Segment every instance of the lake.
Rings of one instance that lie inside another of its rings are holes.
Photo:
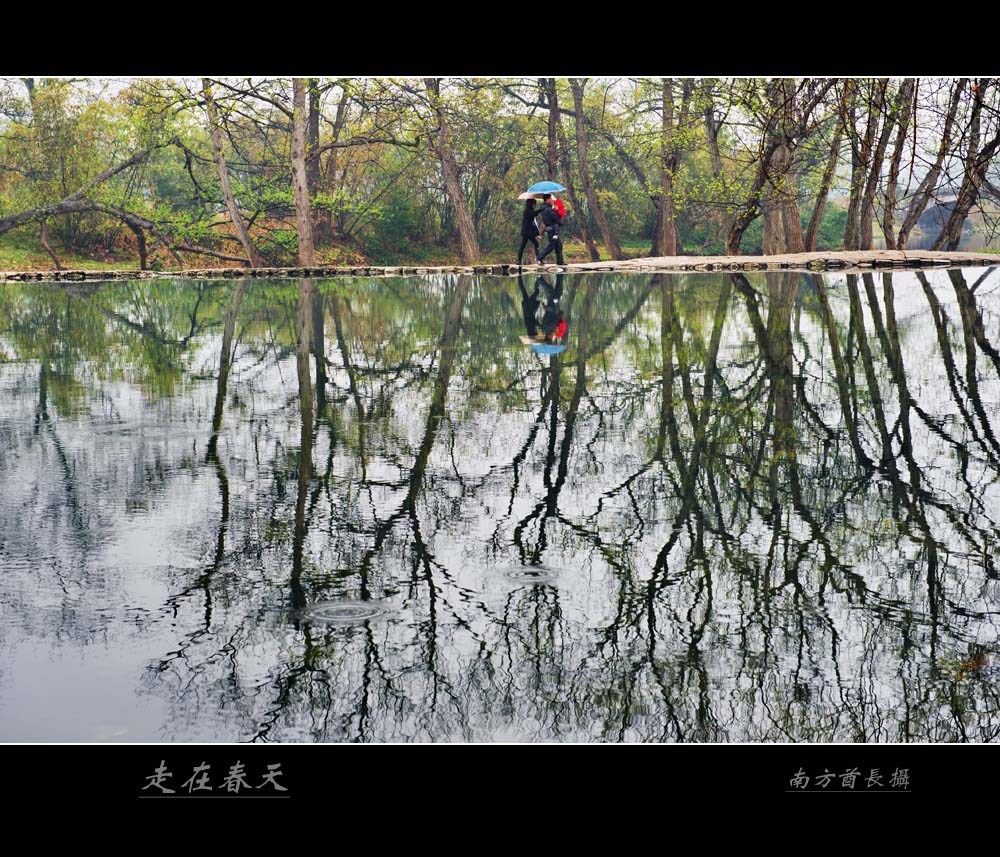
[[[301,281],[181,280],[0,287],[0,741],[236,741],[357,742],[503,741],[656,742],[986,742],[1000,734],[1000,569],[1000,275],[996,267],[891,273],[595,274],[516,278],[458,276]],[[564,349],[533,347],[520,339],[565,323]]]

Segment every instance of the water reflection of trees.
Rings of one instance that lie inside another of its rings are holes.
[[[166,607],[187,629],[178,646],[150,669],[146,686],[175,700],[177,719],[220,721],[219,734],[249,739],[591,738],[605,740],[990,740],[1000,723],[995,689],[995,570],[997,441],[991,419],[1000,389],[998,352],[989,338],[999,309],[986,274],[970,286],[961,270],[927,275],[773,275],[570,279],[563,304],[570,321],[570,349],[544,358],[515,345],[521,310],[509,281],[458,278],[347,285],[301,281],[297,288],[225,284],[190,315],[186,344],[178,310],[159,343],[185,354],[207,325],[220,329],[211,429],[205,432],[204,473],[218,485],[218,510],[205,528],[205,564],[178,584]],[[304,621],[302,606],[339,598],[373,599],[392,608],[389,617],[353,628]],[[555,579],[534,585],[504,577],[504,568],[547,568]],[[267,399],[252,430],[226,399]],[[256,481],[232,476],[231,467],[253,454]],[[100,318],[140,337],[141,315],[125,325],[102,311]]]

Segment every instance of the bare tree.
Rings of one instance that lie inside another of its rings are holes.
[[[833,118],[834,126],[834,132],[827,161],[805,236],[804,245],[806,251],[811,252],[815,250],[820,226],[829,194],[839,161],[842,144],[844,125],[842,115],[839,114]]]
[[[719,143],[719,136],[724,120],[716,118],[716,106],[713,91],[715,80],[703,80],[700,95],[706,145],[709,153],[712,179],[717,191],[724,195],[726,194],[726,182]],[[717,235],[724,243],[731,232],[733,218],[727,205],[722,204]]]
[[[888,83],[881,85],[878,99],[879,109],[882,114],[882,124],[875,147],[868,164],[860,207],[860,219],[857,249],[872,249],[874,240],[873,227],[875,216],[874,204],[876,193],[881,183],[881,175],[885,154],[897,116],[899,106],[897,100],[890,103]]]
[[[47,230],[46,219],[40,219],[40,243],[52,259],[55,266],[56,270],[63,270],[59,260],[48,239],[48,234]]]
[[[919,220],[936,189],[943,167],[945,156],[951,153],[953,128],[962,94],[968,82],[968,78],[960,78],[954,85],[946,115],[941,140],[934,162],[918,186],[911,199],[899,231],[896,241],[897,248],[905,251],[910,233]]]
[[[293,111],[291,156],[292,166],[292,179],[298,235],[298,264],[305,267],[314,267],[316,263],[306,165],[306,140],[307,112],[306,81],[302,78],[294,78],[293,83]]]
[[[539,82],[541,93],[548,101],[547,142],[546,159],[547,179],[551,181],[555,180],[558,164],[558,151],[560,116],[556,91],[556,78],[540,78]]]
[[[763,235],[763,253],[770,254],[803,252],[805,248],[802,233],[797,194],[797,173],[795,169],[795,154],[802,135],[797,118],[797,88],[793,80],[781,79],[769,82],[766,92],[772,111],[766,130],[774,142],[767,167],[767,189],[763,201],[764,230]]]
[[[999,81],[995,78],[981,78],[971,86],[971,95],[973,104],[963,179],[956,201],[947,222],[931,249],[955,251],[960,243],[962,227],[971,209],[978,201],[988,167],[1000,143],[1000,126],[996,130],[996,134],[980,147],[983,115],[986,97],[990,89],[997,91]],[[996,103],[986,109],[996,116]]]
[[[549,113],[549,128],[555,127],[558,157],[563,173],[563,177],[572,208],[577,214],[577,221],[590,261],[598,261],[600,257],[599,252],[591,234],[587,218],[579,202],[573,180],[572,162],[570,154],[570,149],[562,122],[563,112],[560,107],[555,78],[548,78],[546,91]]]
[[[882,227],[887,249],[896,249],[897,242],[894,232],[894,221],[902,156],[906,143],[910,122],[915,112],[915,101],[917,94],[917,80],[910,78],[905,80],[900,89],[897,102],[897,131],[887,181],[883,210]]]
[[[479,260],[480,249],[474,223],[461,185],[459,171],[452,144],[451,133],[441,99],[439,78],[424,78],[428,99],[436,121],[436,132],[433,139],[432,148],[441,164],[445,191],[454,210],[460,241],[460,259],[464,265],[473,265]]]
[[[689,79],[682,82],[682,96],[679,114],[675,122],[674,99],[674,82],[666,77],[661,82],[661,105],[660,174],[661,194],[658,214],[659,252],[665,256],[676,256],[681,246],[677,228],[674,194],[674,180],[681,161],[683,149],[678,140],[678,129],[686,129],[693,88],[693,84]]]
[[[588,161],[585,121],[581,120],[584,114],[583,97],[587,78],[570,80],[577,119],[575,123],[577,147],[577,156],[581,181],[583,185],[589,211],[593,215],[612,260],[621,260],[622,250],[599,203],[590,172]]]
[[[751,107],[764,111],[759,118],[763,128],[758,151],[754,159],[756,169],[741,210],[734,219],[728,236],[726,253],[738,256],[743,233],[766,206],[770,217],[770,233],[764,245],[764,252],[801,252],[804,248],[798,211],[794,167],[797,150],[801,143],[814,129],[813,114],[836,81],[805,79],[796,86],[793,81],[771,81],[766,85],[763,99],[759,99],[752,83],[744,97]],[[766,220],[765,233],[769,232]]]
[[[146,252],[143,230],[151,231],[172,252],[179,265],[183,267],[183,260],[161,227],[155,223],[120,206],[111,205],[90,197],[101,184],[126,171],[146,162],[153,151],[164,146],[178,143],[176,137],[167,141],[154,144],[136,153],[126,160],[103,171],[85,184],[62,199],[18,212],[0,218],[0,235],[26,224],[34,222],[41,223],[56,215],[90,212],[99,212],[109,215],[126,224],[138,237],[142,269],[146,267]]]
[[[221,129],[209,78],[202,78],[202,91],[209,120],[209,126],[216,168],[224,201],[237,235],[247,255],[249,266],[255,268],[264,267],[264,262],[252,240],[245,225],[232,189],[228,168],[223,150]]]
[[[869,91],[863,96],[861,92],[862,81],[849,80],[844,84],[848,89],[844,124],[851,147],[851,173],[850,196],[844,238],[844,247],[848,250],[859,249],[861,239],[860,232],[861,209],[865,180],[881,112],[881,100],[888,80],[868,81]],[[863,136],[857,131],[858,109],[865,97],[869,107]]]

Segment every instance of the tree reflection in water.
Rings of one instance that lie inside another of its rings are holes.
[[[125,649],[135,628],[161,653],[121,678],[165,705],[152,729],[162,738],[243,740],[988,741],[1000,727],[996,679],[998,440],[1000,279],[991,269],[837,276],[799,273],[566,277],[562,306],[570,326],[566,352],[542,356],[521,345],[521,297],[515,280],[461,276],[402,280],[127,284],[79,287],[8,286],[3,295],[1,472],[14,489],[0,504],[8,572],[2,590],[16,617],[7,652],[33,639]],[[324,623],[305,608],[326,603],[373,603],[383,615],[369,621]],[[157,544],[135,549],[138,529]]]

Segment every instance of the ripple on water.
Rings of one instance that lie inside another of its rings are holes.
[[[374,601],[364,601],[340,600],[317,603],[302,610],[300,615],[306,621],[323,624],[346,625],[359,624],[388,616],[393,611],[385,605]]]
[[[210,433],[208,429],[199,430],[183,424],[164,424],[116,424],[97,427],[90,430],[90,434],[109,440],[125,440],[135,438],[150,441],[184,440],[203,437]]]
[[[502,570],[503,577],[518,583],[540,584],[554,584],[558,578],[558,574],[556,570],[546,566],[538,565],[536,566],[516,566]]]

